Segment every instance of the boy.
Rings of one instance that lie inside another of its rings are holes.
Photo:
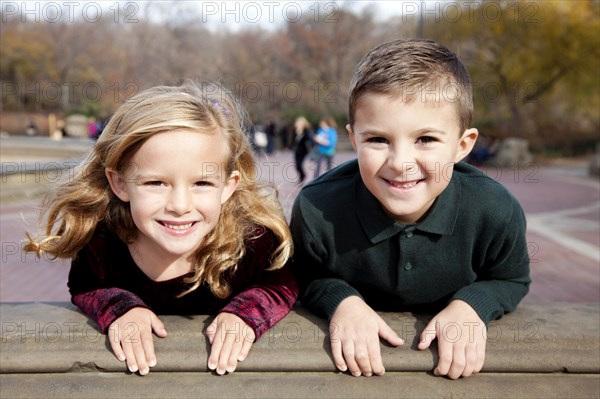
[[[384,373],[379,344],[379,336],[396,347],[404,342],[373,310],[437,312],[420,336],[419,350],[427,349],[434,339],[438,340],[439,361],[433,373],[455,379],[479,372],[484,362],[487,323],[514,309],[527,292],[530,284],[524,213],[516,200],[505,188],[476,169],[459,161],[468,155],[478,136],[477,130],[469,127],[473,111],[471,82],[467,70],[451,51],[436,42],[421,40],[399,40],[384,44],[372,50],[358,63],[350,87],[348,134],[359,159],[341,165],[304,187],[294,203],[291,224],[295,247],[293,269],[301,283],[301,303],[318,315],[329,319],[333,359],[338,369],[351,372],[355,376]],[[447,339],[444,335],[454,325],[459,331]]]

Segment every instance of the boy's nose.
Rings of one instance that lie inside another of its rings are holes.
[[[188,190],[181,188],[173,189],[169,196],[169,199],[167,205],[167,210],[176,214],[184,214],[190,211],[191,205],[191,196]]]
[[[409,176],[411,173],[415,173],[418,169],[416,160],[414,154],[408,149],[399,149],[394,151],[391,151],[388,157],[388,167],[393,170],[400,174]]]

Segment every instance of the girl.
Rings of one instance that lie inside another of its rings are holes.
[[[299,183],[302,183],[306,177],[306,173],[304,170],[303,163],[312,146],[312,141],[309,121],[304,116],[300,116],[296,118],[294,125],[295,136],[294,143],[294,147],[295,163],[296,169],[299,175]]]
[[[293,251],[290,234],[277,199],[265,193],[255,181],[255,165],[249,142],[244,132],[245,113],[233,95],[217,84],[187,82],[178,87],[156,87],[140,93],[122,105],[109,122],[90,155],[73,179],[65,183],[46,198],[47,219],[44,238],[36,242],[29,237],[25,250],[73,259],[68,283],[73,302],[99,324],[101,331],[109,335],[111,347],[119,360],[126,361],[130,371],[146,375],[156,362],[151,331],[162,338],[168,334],[155,313],[187,314],[218,313],[206,333],[212,346],[207,366],[221,374],[234,371],[238,362],[246,357],[253,342],[288,313],[297,298],[297,285],[284,265]]]

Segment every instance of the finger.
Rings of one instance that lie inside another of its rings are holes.
[[[344,359],[349,371],[352,375],[357,377],[361,375],[360,368],[356,361],[355,356],[355,345],[354,341],[350,339],[346,339],[342,344],[342,350]]]
[[[398,336],[396,332],[382,319],[380,317],[379,322],[379,336],[386,341],[392,345],[397,346],[404,344],[404,340]]]
[[[208,337],[210,343],[213,344],[213,341],[216,333],[217,327],[217,319],[216,319],[207,327],[206,331],[207,339]]]
[[[136,338],[138,339],[132,345],[136,364],[137,368],[141,375],[144,375],[148,373],[149,369],[147,362],[145,350],[141,340],[141,336],[138,334]]]
[[[485,358],[485,341],[483,345],[480,345],[482,344],[476,346],[477,358],[476,364],[473,371],[475,373],[479,373],[481,370],[484,364]]]
[[[355,355],[354,357],[359,368],[361,373],[366,376],[372,376],[372,368],[369,353],[368,346],[366,342],[359,342],[358,345],[355,341]]]
[[[130,372],[134,373],[138,371],[138,369],[131,339],[123,339],[121,342],[122,349],[126,357],[126,363],[128,368]]]
[[[251,348],[253,344],[253,341],[250,341],[246,339],[244,339],[242,345],[242,347],[238,356],[238,361],[244,361],[248,355]]]
[[[453,356],[451,365],[449,369],[447,374],[449,378],[454,379],[459,378],[462,374],[465,368],[466,364],[466,356],[465,352],[466,348],[462,345],[456,343],[453,347],[452,356]]]
[[[433,340],[437,337],[436,324],[435,320],[432,320],[426,327],[421,334],[420,341],[418,345],[418,349],[423,350],[429,348]]]
[[[167,336],[167,332],[163,323],[156,315],[152,314],[151,319],[151,327],[155,334],[160,337],[163,338]]]
[[[210,354],[208,361],[208,367],[211,371],[216,369],[220,354],[223,343],[223,339],[215,339],[217,333],[216,330],[216,323],[212,323],[215,324],[215,329],[209,336],[209,340],[212,344]],[[208,331],[207,334],[208,336]]]
[[[243,344],[243,340],[237,338],[233,344],[229,358],[227,362],[227,367],[226,369],[228,373],[233,373],[235,370],[237,366],[238,360]]]
[[[373,338],[375,339],[369,339],[367,343],[367,348],[369,360],[370,365],[372,373],[378,375],[384,375],[385,371],[382,360],[381,353],[381,348],[378,337]],[[369,376],[372,374],[364,374]]]
[[[154,367],[157,363],[154,349],[152,331],[142,332],[141,337],[141,341],[144,352],[144,357],[148,365],[144,368],[140,367],[140,375],[146,375],[149,371],[149,367]]]
[[[234,346],[237,335],[232,331],[226,331],[225,329],[224,341],[220,351],[216,370],[217,374],[222,375],[228,370],[229,364],[229,359]],[[216,340],[217,341],[222,340],[219,335]]]
[[[437,367],[433,370],[435,375],[447,375],[450,369],[453,359],[452,345],[442,339],[438,339],[438,350],[439,358]]]
[[[330,341],[333,359],[335,365],[340,371],[345,372],[348,368],[346,363],[342,354],[342,346],[340,338],[336,338],[332,335],[330,335]]]
[[[474,371],[475,367],[477,363],[477,351],[475,345],[467,345],[465,349],[465,365],[464,369],[462,373],[462,377],[468,377],[472,375]]]
[[[111,325],[108,332],[108,337],[110,345],[117,359],[122,362],[126,360],[126,357],[121,346],[119,335],[119,329],[115,325]]]

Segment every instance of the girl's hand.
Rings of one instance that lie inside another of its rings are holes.
[[[154,351],[152,330],[160,337],[165,337],[167,334],[163,324],[153,312],[145,308],[137,307],[130,310],[122,316],[115,320],[109,327],[108,333],[110,344],[115,355],[120,361],[126,361],[128,369],[132,372],[138,371],[142,375],[148,374],[150,367],[154,367],[157,362]]]
[[[434,370],[434,374],[443,376],[447,375],[450,379],[456,379],[460,377],[467,377],[480,371],[484,363],[486,343],[486,327],[473,308],[465,302],[460,300],[454,300],[431,320],[421,335],[421,341],[417,347],[422,350],[428,348],[433,340],[437,338],[439,358],[438,365]]]
[[[223,312],[219,314],[207,328],[206,333],[212,346],[208,362],[209,369],[214,370],[220,375],[234,372],[237,366],[238,361],[243,361],[247,356],[256,337],[254,331],[239,317],[230,313]]]
[[[357,377],[361,375],[369,376],[373,374],[383,375],[385,371],[382,360],[379,339],[382,338],[394,346],[402,345],[405,341],[399,337],[380,316],[359,297],[351,296],[342,301],[338,306],[330,322],[330,339],[333,358],[336,366],[341,371],[349,370],[352,375]]]

